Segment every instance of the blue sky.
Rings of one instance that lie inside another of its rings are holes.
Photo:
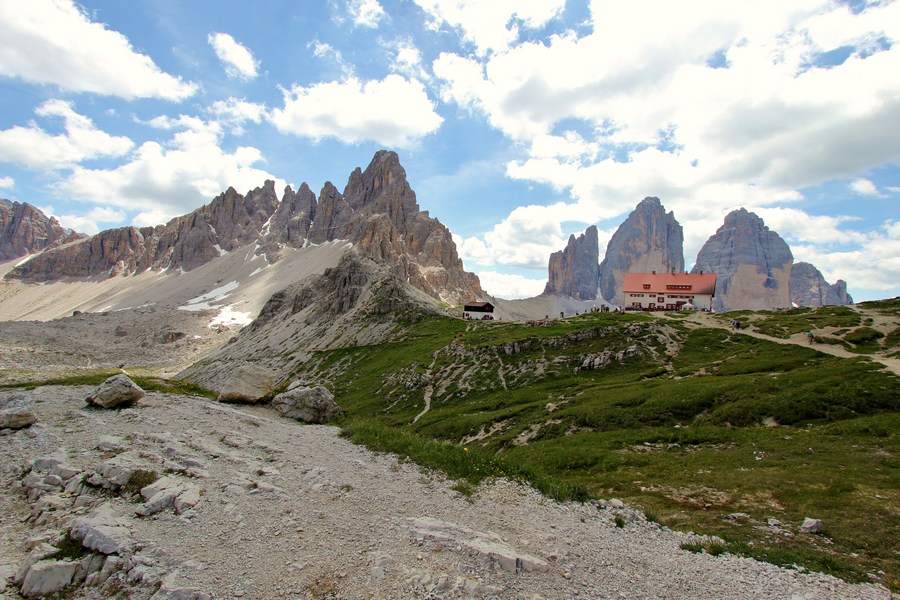
[[[0,196],[37,205],[71,228],[88,233],[125,224],[154,225],[197,208],[231,185],[243,193],[269,179],[296,187],[305,180],[317,192],[328,179],[342,189],[353,167],[365,167],[378,148],[397,150],[422,208],[451,228],[467,269],[478,273],[486,290],[502,297],[530,296],[543,290],[549,254],[592,223],[600,229],[601,247],[643,196],[658,196],[684,227],[687,266],[730,211],[741,206],[757,213],[789,242],[796,259],[814,263],[830,281],[845,279],[856,300],[900,296],[900,1],[620,2],[593,0],[269,0],[265,3],[158,0],[0,0]]]

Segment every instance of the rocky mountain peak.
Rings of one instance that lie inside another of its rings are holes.
[[[629,272],[680,272],[684,270],[683,246],[683,230],[672,212],[667,212],[658,197],[646,197],[641,201],[617,230],[608,243],[605,256],[599,267],[599,286],[602,297],[613,304],[623,304],[622,289],[625,274]]]
[[[434,297],[456,304],[481,298],[483,294],[477,277],[464,271],[449,230],[420,210],[396,152],[379,151],[365,170],[356,168],[350,176],[343,195],[330,181],[326,182],[317,199],[305,182],[296,193],[287,186],[280,201],[271,180],[243,195],[230,187],[207,205],[155,228],[126,228],[104,231],[81,244],[45,253],[13,271],[10,277],[46,281],[65,276],[83,277],[171,269],[189,271],[248,244],[258,245],[255,251],[273,262],[279,260],[286,248],[343,240],[353,243],[362,254],[391,265],[396,275]]]
[[[0,261],[9,260],[58,246],[84,237],[83,235],[62,227],[55,218],[46,216],[42,211],[27,203],[11,202],[5,199],[0,199]]]
[[[596,227],[592,225],[576,238],[574,234],[570,236],[565,249],[551,254],[548,267],[548,281],[543,294],[555,294],[566,295],[579,300],[591,300],[597,298],[599,273],[599,266],[598,262],[599,254],[598,231]]]
[[[793,263],[790,278],[790,296],[792,303],[801,306],[815,307],[827,305],[841,305],[852,304],[853,300],[847,293],[846,282],[839,279],[833,285],[828,284],[821,272],[812,264],[804,262]]]
[[[730,212],[725,218],[724,223],[700,250],[692,272],[717,273],[716,297],[713,301],[713,310],[763,309],[791,307],[790,281],[793,256],[786,242],[775,232],[770,230],[758,215],[741,208]]]

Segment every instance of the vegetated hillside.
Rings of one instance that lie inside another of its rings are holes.
[[[875,576],[897,590],[900,489],[897,455],[900,444],[900,380],[867,358],[837,358],[803,346],[778,344],[719,327],[705,327],[693,318],[599,313],[543,324],[472,322],[436,317],[415,324],[407,338],[392,343],[315,352],[294,376],[323,382],[333,389],[347,416],[343,425],[351,436],[374,447],[410,455],[473,484],[494,473],[522,478],[559,497],[627,497],[663,524],[725,535],[728,550],[784,564],[797,564],[859,580]],[[797,532],[805,516],[823,520],[824,533],[816,535]],[[743,320],[785,319],[784,313],[740,313]],[[821,325],[846,316],[823,313]]]

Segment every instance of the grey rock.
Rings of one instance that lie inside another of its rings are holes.
[[[111,408],[119,406],[127,406],[134,403],[145,395],[144,391],[138,386],[125,374],[117,374],[107,379],[90,395],[85,400],[87,404],[107,408]]]
[[[805,517],[804,520],[799,529],[800,533],[807,533],[814,534],[818,533],[822,530],[823,524],[820,519],[816,519]]]
[[[117,517],[107,505],[102,505],[87,516],[75,517],[70,529],[70,535],[75,541],[80,541],[85,548],[108,555],[121,553],[132,551],[134,544],[128,519]]]
[[[2,201],[0,205],[0,261],[4,261],[58,246],[85,236],[62,227],[55,218],[46,216],[42,211],[27,203]]]
[[[32,565],[25,576],[21,586],[20,593],[26,597],[41,597],[58,591],[71,584],[79,563],[67,561],[44,560]]]
[[[830,305],[843,305],[852,303],[852,298],[846,293],[846,282],[839,280],[833,285],[828,284],[821,272],[811,264],[803,262],[793,263],[790,278],[790,294],[792,303],[798,306],[809,307],[814,307]]]
[[[498,566],[509,573],[532,572],[546,572],[550,566],[543,560],[512,548],[494,533],[475,531],[453,523],[428,517],[409,519],[410,533],[414,539],[430,540],[450,548],[459,548],[477,555],[480,563],[488,567]]]
[[[37,415],[35,414],[33,404],[30,398],[24,394],[7,394],[5,395],[0,395],[0,429],[19,429],[28,427],[37,422]]]
[[[629,272],[682,272],[684,268],[683,245],[683,230],[672,212],[667,213],[659,199],[654,197],[646,197],[641,201],[617,230],[608,243],[605,256],[599,267],[599,286],[602,297],[609,302],[620,305],[624,303],[622,288],[625,274]]]
[[[285,392],[276,396],[272,401],[272,405],[282,416],[310,423],[327,423],[340,412],[340,407],[335,403],[333,394],[323,386],[319,385],[311,386],[301,385],[291,387]]]
[[[598,263],[599,255],[598,232],[596,226],[591,225],[577,238],[572,234],[564,250],[551,254],[548,266],[548,281],[543,294],[557,294],[569,296],[578,300],[590,300],[597,299],[600,267]]]
[[[270,396],[275,385],[276,375],[272,370],[262,366],[246,363],[235,367],[226,379],[218,388],[220,392],[217,398],[218,402],[237,403],[255,403]]]
[[[786,242],[775,232],[768,229],[760,217],[742,208],[728,214],[723,225],[711,236],[700,250],[692,273],[715,273],[717,277],[716,295],[713,301],[713,310],[720,311],[744,309],[756,310],[791,307],[790,281],[793,256]]]

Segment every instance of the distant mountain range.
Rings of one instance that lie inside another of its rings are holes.
[[[171,270],[186,274],[242,247],[269,264],[279,262],[287,248],[303,248],[341,240],[351,243],[360,255],[385,264],[396,277],[437,300],[454,305],[485,297],[477,276],[465,271],[448,228],[420,209],[396,152],[378,151],[364,171],[358,167],[350,175],[343,192],[327,181],[316,197],[305,182],[295,191],[288,185],[279,199],[271,180],[243,195],[231,187],[205,206],[156,227],[126,227],[106,230],[89,237],[68,230],[33,206],[0,199],[0,261],[34,255],[9,271],[6,278],[28,282],[53,282],[64,278],[93,279]],[[741,208],[728,214],[723,225],[702,247],[692,270],[717,273],[718,277],[714,310],[752,309],[853,303],[844,281],[828,284],[818,269],[807,263],[794,263],[789,246],[756,215]],[[649,197],[641,201],[613,235],[600,263],[597,227],[591,226],[579,237],[571,236],[566,248],[549,256],[548,281],[543,293],[583,301],[601,299],[621,306],[623,275],[628,272],[683,272],[683,230],[672,212],[666,212],[659,198]]]
[[[2,228],[2,236],[15,236],[8,258],[43,251],[9,272],[7,278],[29,281],[52,281],[67,277],[78,278],[135,274],[150,270],[192,270],[241,247],[252,246],[257,256],[264,256],[270,264],[279,260],[285,247],[299,248],[339,240],[350,241],[362,255],[385,263],[401,279],[439,300],[457,304],[483,296],[478,277],[464,271],[449,230],[425,211],[421,212],[395,152],[379,151],[365,170],[355,169],[342,193],[330,182],[326,182],[317,198],[305,183],[295,192],[288,185],[279,201],[272,180],[244,195],[230,188],[203,207],[156,227],[128,227],[106,230],[90,237],[71,237],[64,239],[49,225],[39,231],[48,233],[25,235],[23,221],[14,218]],[[30,240],[48,239],[55,243],[29,244]],[[26,204],[28,214],[40,212]]]
[[[853,303],[843,279],[829,285],[818,269],[807,263],[794,263],[790,248],[778,234],[768,228],[760,217],[742,208],[728,213],[722,226],[707,241],[698,254],[692,273],[715,273],[717,277],[716,297],[713,302],[713,310],[765,309]],[[571,236],[565,249],[551,255],[548,268],[549,274],[545,294],[562,294],[585,300],[601,298],[616,305],[623,305],[622,288],[624,274],[628,272],[682,272],[684,268],[682,228],[671,211],[667,213],[658,198],[648,197],[641,201],[610,239],[603,261],[598,264],[597,229],[592,225],[580,237]]]

